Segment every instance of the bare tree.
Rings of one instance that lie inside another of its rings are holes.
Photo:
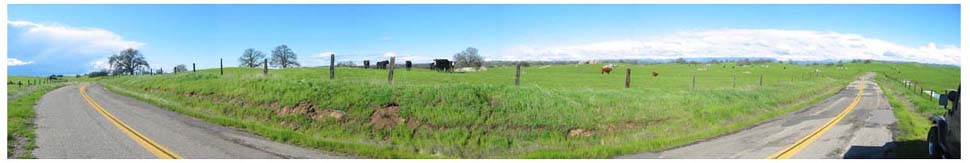
[[[188,71],[187,66],[183,64],[180,64],[176,66],[174,70],[176,72],[184,72]]]
[[[140,53],[141,52],[131,48],[127,48],[129,49],[122,50],[119,54],[109,57],[109,62],[115,74],[126,74],[134,75],[137,70],[141,70],[141,68],[146,68],[150,66],[145,59]]]
[[[270,64],[270,65],[274,67],[285,68],[293,67],[294,66],[298,67],[301,65],[297,61],[297,55],[289,48],[285,45],[280,45],[273,49]]]
[[[252,48],[249,48],[244,51],[243,55],[239,58],[240,66],[243,67],[257,67],[261,66],[262,62],[261,62],[265,57],[264,53],[263,52],[256,50]]]
[[[479,68],[483,66],[484,62],[483,58],[478,54],[478,49],[477,49],[473,47],[468,47],[467,49],[454,55],[454,59],[456,63],[455,63],[457,67],[468,67]]]

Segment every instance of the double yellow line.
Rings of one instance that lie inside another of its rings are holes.
[[[108,112],[101,106],[92,99],[86,92],[86,85],[81,84],[80,89],[80,94],[91,106],[112,123],[120,130],[127,135],[136,142],[147,150],[152,153],[159,158],[164,159],[181,159],[182,157],[163,146],[153,141],[147,137],[138,132]]]
[[[790,158],[796,154],[801,150],[806,147],[820,137],[851,112],[861,99],[865,85],[865,82],[860,80],[858,89],[859,89],[857,96],[854,99],[844,110],[821,127],[816,130],[805,137],[801,139],[794,144],[768,157],[768,159],[786,159]]]

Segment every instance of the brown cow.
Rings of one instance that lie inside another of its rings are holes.
[[[601,68],[601,74],[610,74],[610,73],[613,69],[614,64],[608,64],[610,65],[606,65]]]
[[[652,76],[654,77],[658,77],[659,76],[659,72],[658,74],[655,70],[653,73],[652,71]]]

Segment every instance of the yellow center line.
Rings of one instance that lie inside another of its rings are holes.
[[[86,92],[86,85],[81,84],[80,89],[80,94],[91,106],[112,123],[120,130],[127,135],[136,142],[147,150],[152,153],[159,158],[164,159],[181,159],[182,157],[163,146],[153,141],[147,137],[138,132],[108,112],[101,106],[92,99]]]
[[[790,158],[806,147],[820,137],[851,112],[861,99],[863,92],[865,86],[864,81],[859,81],[859,90],[857,95],[849,105],[841,112],[821,127],[816,130],[805,137],[801,139],[794,144],[768,157],[768,159],[786,159]]]

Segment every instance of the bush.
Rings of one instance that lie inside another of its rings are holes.
[[[91,72],[86,75],[89,77],[93,77],[108,76],[109,74],[108,70],[104,69],[102,69],[102,70]]]

